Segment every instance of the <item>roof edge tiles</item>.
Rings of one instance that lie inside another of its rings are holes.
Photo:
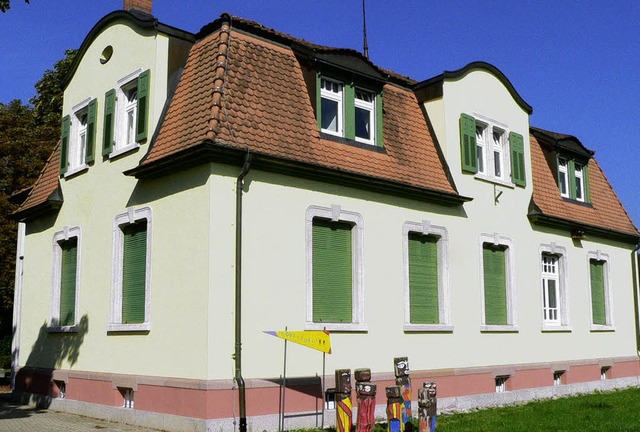
[[[508,78],[495,66],[486,62],[480,61],[474,61],[459,69],[452,71],[445,71],[439,75],[418,83],[413,87],[418,99],[422,102],[434,99],[443,96],[443,85],[444,81],[451,81],[458,80],[474,70],[483,70],[495,76],[507,89],[518,105],[526,112],[530,115],[533,111],[532,106],[527,103],[517,91]]]
[[[530,126],[530,132],[540,141],[556,149],[564,150],[587,158],[591,158],[595,155],[595,151],[590,149],[586,148],[578,138],[574,136],[550,131],[536,127]]]
[[[440,204],[446,206],[456,206],[474,199],[454,193],[437,190],[344,170],[329,168],[303,162],[291,160],[271,155],[252,152],[252,168],[306,179],[327,182],[340,185],[356,187],[360,189]],[[134,176],[139,179],[149,179],[161,177],[165,175],[211,162],[242,166],[247,150],[229,146],[219,141],[205,140],[198,145],[192,146],[165,158],[125,171],[125,175]]]

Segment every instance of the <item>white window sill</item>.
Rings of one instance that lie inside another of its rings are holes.
[[[514,333],[519,332],[519,327],[515,325],[481,325],[480,327],[480,331],[483,332],[498,332],[503,333],[507,332]]]
[[[369,327],[364,324],[360,323],[322,323],[306,322],[305,325],[305,330],[324,330],[336,332],[367,332]]]
[[[72,326],[50,326],[46,329],[48,333],[74,333],[78,332],[78,328],[77,324]]]
[[[475,173],[475,178],[479,180],[491,183],[496,184],[513,189],[515,188],[515,184],[513,184],[510,180],[506,180],[494,177],[491,176],[483,173],[477,173],[476,175]]]
[[[375,141],[374,139],[368,140],[356,137],[355,140],[357,142],[362,144],[374,146],[375,145]]]
[[[107,332],[147,332],[151,330],[150,323],[146,323],[134,324],[122,324],[112,323],[107,325]]]
[[[547,324],[543,324],[541,330],[543,332],[572,332],[572,328],[568,325],[559,325]]]
[[[404,324],[403,330],[406,332],[453,332],[455,326],[447,324]]]
[[[616,331],[615,326],[609,325],[598,325],[592,324],[590,330],[592,332],[612,332]]]
[[[84,164],[79,166],[68,169],[66,173],[64,174],[64,178],[67,178],[75,175],[88,170],[88,165]]]
[[[109,154],[109,159],[112,159],[135,150],[139,148],[141,146],[137,143],[133,144],[125,147],[114,150]]]

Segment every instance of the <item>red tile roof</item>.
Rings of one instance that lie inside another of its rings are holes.
[[[374,151],[371,147],[351,145],[323,138],[318,129],[314,109],[304,76],[304,70],[292,49],[233,29],[228,36],[223,29],[208,35],[194,45],[177,89],[155,141],[141,165],[142,170],[166,158],[210,140],[230,148],[249,149],[254,155],[265,155],[293,162],[309,164],[338,172],[355,174],[419,188],[457,195],[455,187],[449,178],[418,102],[411,89],[389,84],[383,87],[384,118],[383,123],[384,151]],[[217,96],[215,88],[223,85],[224,97]],[[222,74],[217,67],[223,60],[226,64]],[[227,52],[226,37],[231,41]],[[242,21],[244,25],[252,25],[247,21]]]
[[[556,180],[555,167],[553,163],[555,159],[555,152],[550,148],[544,148],[535,136],[530,135],[533,176],[533,202],[536,208],[533,213],[561,222],[584,225],[623,234],[634,237],[639,237],[640,235],[596,160],[591,157],[588,164],[588,171],[591,205],[575,202],[562,198]]]
[[[18,220],[24,217],[27,213],[32,214],[40,210],[45,210],[62,204],[62,197],[59,187],[60,144],[58,143],[49,157],[33,187],[25,200],[21,205],[12,215],[13,218]]]

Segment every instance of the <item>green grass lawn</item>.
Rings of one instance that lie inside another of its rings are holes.
[[[532,432],[536,431],[553,432],[627,431],[640,432],[640,389],[633,388],[625,390],[533,402],[523,405],[500,408],[495,408],[462,414],[442,415],[438,417],[437,432]],[[385,425],[379,425],[375,431],[386,431]]]

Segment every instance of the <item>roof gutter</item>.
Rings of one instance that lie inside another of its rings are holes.
[[[242,170],[237,178],[236,187],[236,244],[235,267],[235,350],[234,354],[235,366],[235,373],[234,377],[239,389],[239,409],[240,421],[239,428],[240,432],[247,432],[246,403],[246,390],[244,381],[241,370],[242,366],[241,357],[241,351],[242,339],[241,335],[242,325],[241,315],[242,311],[242,286],[241,281],[242,273],[241,269],[242,259],[242,203],[244,180],[250,169],[251,163],[251,152],[247,151],[246,156]]]

